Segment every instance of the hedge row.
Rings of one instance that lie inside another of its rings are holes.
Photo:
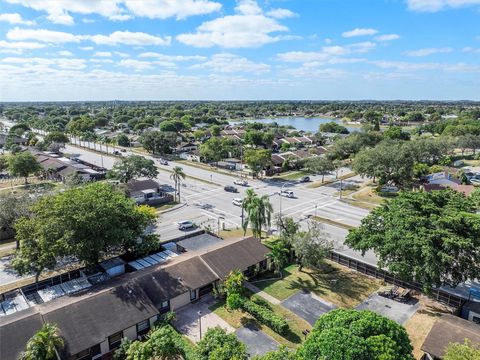
[[[250,300],[246,299],[241,303],[242,310],[243,310],[251,315],[260,322],[265,325],[269,327],[276,332],[284,336],[289,330],[289,326],[287,322],[281,317],[276,314],[271,310],[267,307],[258,304]]]

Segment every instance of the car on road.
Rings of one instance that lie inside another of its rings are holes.
[[[235,185],[246,186],[248,186],[248,182],[246,180],[242,179],[235,179],[234,182]]]
[[[114,152],[113,150],[113,155],[120,156],[121,156],[123,155],[119,152],[121,151],[116,150]]]
[[[232,200],[232,204],[236,206],[242,206],[243,202],[243,199],[239,198],[235,198]]]
[[[387,193],[395,193],[399,191],[399,188],[396,186],[385,186],[380,189],[380,192]]]
[[[158,159],[158,162],[162,165],[168,165],[168,161],[164,159]]]
[[[280,195],[285,197],[292,198],[294,197],[294,194],[292,190],[284,190],[280,192]]]
[[[121,148],[123,149],[119,150],[122,152],[126,152],[126,149]]]
[[[187,230],[195,227],[195,225],[192,221],[186,220],[176,223],[178,224],[178,229],[181,230]]]
[[[233,186],[228,185],[224,187],[224,190],[228,192],[230,192],[237,193],[238,191],[238,189],[237,188]]]
[[[309,176],[305,176],[301,178],[300,181],[300,182],[304,183],[306,182],[310,182],[310,178]]]

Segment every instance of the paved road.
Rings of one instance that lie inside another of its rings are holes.
[[[187,176],[181,188],[181,200],[184,206],[176,210],[161,215],[154,230],[165,240],[172,239],[185,233],[177,229],[176,222],[189,219],[201,227],[209,227],[212,231],[217,231],[219,222],[221,227],[232,228],[241,228],[241,208],[232,204],[233,198],[243,198],[247,187],[237,186],[239,193],[231,193],[224,191],[223,186],[233,184],[234,177],[226,174],[211,171],[182,163],[171,162],[168,166],[158,165],[159,169],[158,182],[170,186],[174,185],[169,172],[173,166],[178,165],[182,167]],[[315,188],[310,188],[311,184],[291,182],[286,185],[281,182],[269,180],[257,180],[249,179],[249,187],[253,188],[258,194],[269,196],[274,210],[274,215],[280,214],[292,217],[305,227],[308,216],[317,215],[338,222],[353,226],[358,226],[362,218],[369,214],[366,210],[349,205],[339,200],[337,194],[340,186],[338,182]],[[75,154],[86,161],[110,169],[117,159],[112,156],[113,148],[109,146],[107,155],[105,146],[96,145],[96,149],[106,151],[103,155],[87,148],[82,148],[66,144],[65,153]],[[335,249],[349,256],[360,259],[376,265],[376,256],[370,252],[363,256],[343,245],[347,231],[341,228],[325,224],[325,229],[335,244]],[[295,198],[280,197],[279,193],[283,185],[294,192]],[[363,181],[358,175],[342,182],[346,186],[353,184],[357,185]],[[320,176],[313,176],[312,180],[319,180]],[[6,280],[0,275],[0,284]],[[92,149],[94,144],[89,144]],[[129,155],[128,151],[124,155]]]

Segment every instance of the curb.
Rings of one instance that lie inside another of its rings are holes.
[[[186,203],[181,203],[183,204],[178,204],[178,205],[168,209],[162,211],[162,210],[155,213],[160,214],[162,214],[170,212],[181,208],[187,205]]]

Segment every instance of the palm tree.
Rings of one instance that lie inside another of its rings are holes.
[[[172,174],[170,175],[170,179],[172,179],[175,183],[175,202],[177,198],[177,192],[178,194],[179,203],[181,201],[180,194],[180,188],[181,180],[186,178],[186,174],[184,173],[183,168],[179,166],[175,166],[172,170],[173,170]]]
[[[261,240],[261,233],[263,226],[270,227],[271,223],[271,216],[273,212],[273,208],[270,202],[268,195],[264,195],[260,197],[252,190],[250,193],[247,189],[247,195],[242,205],[243,208],[247,214],[243,220],[242,226],[245,234],[247,229],[250,224],[254,237]]]
[[[284,242],[282,241],[278,241],[272,245],[270,253],[267,254],[268,257],[270,257],[273,263],[275,270],[275,272],[279,274],[281,278],[282,277],[283,277],[282,269],[285,265],[288,259],[287,260],[287,255],[289,251],[285,246]]]
[[[57,350],[64,348],[64,340],[59,334],[58,329],[56,325],[47,323],[32,337],[31,337],[27,343],[25,351],[22,355],[22,360],[53,360],[60,359]]]

